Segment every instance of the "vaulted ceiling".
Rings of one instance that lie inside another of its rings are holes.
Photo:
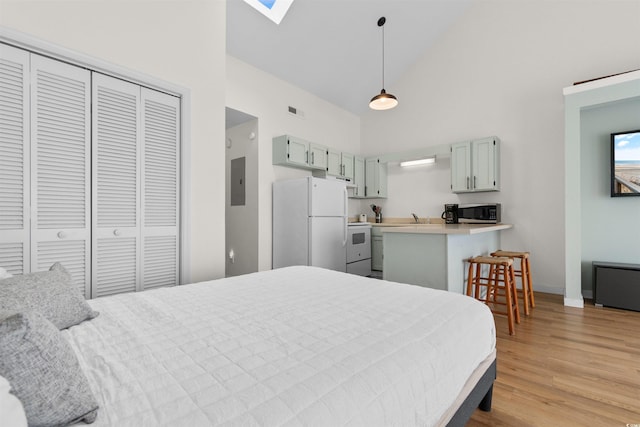
[[[295,0],[279,26],[275,24],[242,0],[227,0],[227,52],[237,58],[306,90],[330,102],[358,115],[367,110],[369,100],[382,89],[382,31],[377,25],[378,18],[385,15],[385,87],[391,93],[394,83],[436,42],[437,38],[465,12],[472,0]]]

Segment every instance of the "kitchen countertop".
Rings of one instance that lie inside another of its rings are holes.
[[[460,235],[467,235],[505,230],[514,227],[510,224],[393,224],[375,223],[371,226],[377,227],[381,227],[383,233],[428,234],[440,234],[449,235],[453,234]]]

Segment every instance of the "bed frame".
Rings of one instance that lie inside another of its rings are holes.
[[[491,410],[493,385],[497,373],[496,366],[496,360],[494,360],[482,376],[473,389],[448,423],[446,427],[464,427],[477,408],[488,413]]]

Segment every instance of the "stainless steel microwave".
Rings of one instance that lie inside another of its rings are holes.
[[[458,205],[458,223],[481,223],[493,224],[501,222],[501,204],[497,203],[492,204],[462,204]]]

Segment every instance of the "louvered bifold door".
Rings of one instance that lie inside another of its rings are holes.
[[[89,297],[90,260],[90,71],[32,54],[31,59],[31,261],[31,271],[48,270],[54,262],[60,262],[71,274],[74,283],[85,296]]]
[[[93,73],[93,113],[92,117],[93,151],[92,155],[93,195],[92,210],[93,224],[93,243],[92,296],[97,297],[124,292],[140,290],[140,199],[139,195],[140,181],[140,129],[140,115],[139,111],[140,87],[117,79]]]
[[[142,88],[142,138],[143,142],[142,165],[142,237],[143,241],[142,256],[142,280],[144,289],[178,285],[179,275],[178,237],[179,223],[179,149],[180,133],[179,98],[153,90]]]
[[[12,274],[22,274],[30,272],[29,253],[29,144],[29,99],[28,95],[29,81],[29,53],[25,51],[0,44],[0,266]]]

